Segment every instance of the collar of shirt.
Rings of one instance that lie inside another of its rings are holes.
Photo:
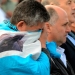
[[[67,36],[67,37],[73,44],[75,47],[75,40],[72,36],[68,35]]]
[[[64,52],[66,50],[58,46],[57,48],[57,52],[61,54],[61,57],[60,58],[64,65],[67,67],[66,58],[66,56]]]

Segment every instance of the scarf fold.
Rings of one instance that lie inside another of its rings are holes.
[[[38,40],[41,34],[41,32],[33,32],[29,33],[27,32],[23,32],[15,31],[17,32],[9,31],[11,32],[4,30],[0,30],[1,34],[0,35],[0,58],[7,56],[17,55],[23,57],[24,58],[31,54],[32,54],[33,59],[36,59],[34,60],[38,59],[39,55],[40,57],[41,49],[41,44],[39,40]]]

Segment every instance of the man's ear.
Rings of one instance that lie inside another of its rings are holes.
[[[18,30],[21,31],[26,31],[26,23],[23,21],[21,21],[16,24],[18,25],[16,25]]]
[[[48,21],[46,24],[45,22],[45,28],[48,34],[49,33],[51,32],[51,26]]]

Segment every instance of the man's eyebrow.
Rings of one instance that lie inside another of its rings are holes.
[[[67,0],[66,3],[70,2],[72,0]]]
[[[66,25],[70,23],[68,22],[67,22],[62,25]]]

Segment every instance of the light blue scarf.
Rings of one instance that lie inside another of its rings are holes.
[[[47,40],[46,45],[47,48],[50,52],[51,56],[56,58],[60,58],[61,55],[56,51],[57,47],[56,43],[54,41],[48,42]]]
[[[4,30],[11,31],[18,31],[17,27],[15,25],[11,24],[9,20],[4,20],[4,21],[0,23],[0,30]]]

